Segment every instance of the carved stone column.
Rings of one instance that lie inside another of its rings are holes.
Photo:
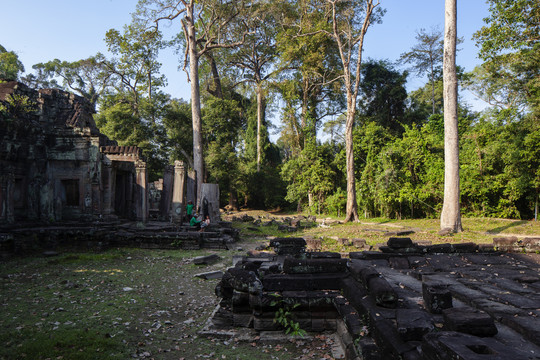
[[[146,222],[148,218],[149,213],[148,202],[148,178],[147,174],[146,163],[142,162],[137,162],[135,166],[136,170],[136,183],[137,187],[136,204],[136,216],[138,221]]]
[[[104,158],[102,165],[102,171],[103,193],[102,212],[104,216],[112,214],[112,162],[108,158]]]
[[[0,175],[0,222],[7,222],[7,176],[3,175]]]
[[[163,187],[162,192],[159,209],[159,216],[163,219],[169,220],[169,211],[171,207],[173,187],[174,181],[174,167],[170,165],[165,167],[163,177]]]
[[[174,167],[174,182],[172,199],[171,212],[171,217],[173,221],[181,222],[184,213],[185,197],[185,182],[186,174],[183,162],[176,160]]]
[[[205,217],[208,215],[212,223],[220,222],[219,199],[219,188],[218,184],[214,184],[204,183],[201,188],[201,214]]]
[[[187,175],[186,186],[186,201],[191,201],[195,204],[197,204],[197,189],[196,178],[197,178],[195,170],[190,170]]]
[[[14,210],[14,200],[13,196],[14,192],[14,183],[15,181],[13,172],[8,168],[5,185],[5,190],[4,195],[5,193],[5,218],[8,223],[12,223],[15,221]]]
[[[133,219],[135,217],[134,204],[135,203],[134,198],[134,176],[133,174],[129,174],[127,178],[126,191],[126,199],[127,215],[129,219]]]

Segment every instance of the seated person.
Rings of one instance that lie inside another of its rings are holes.
[[[208,214],[206,217],[200,224],[201,229],[200,230],[201,232],[206,230],[204,229],[210,224],[210,220]]]
[[[198,214],[195,214],[190,220],[190,226],[196,227],[198,230],[201,226],[201,220],[198,220]]]

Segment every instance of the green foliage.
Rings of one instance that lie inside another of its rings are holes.
[[[480,30],[474,36],[480,48],[479,56],[485,61],[484,68],[486,68],[494,79],[503,79],[516,91],[526,98],[530,107],[538,118],[540,111],[540,53],[540,37],[538,37],[538,24],[540,20],[540,4],[534,0],[489,0],[490,10],[490,16],[484,19],[486,25]]]
[[[162,120],[166,133],[167,148],[170,148],[170,155],[171,159],[182,159],[188,164],[192,164],[193,154],[193,139],[191,112],[191,105],[186,101],[173,99],[164,107]]]
[[[301,329],[299,323],[294,320],[293,315],[293,311],[301,304],[295,303],[291,304],[291,303],[282,297],[283,296],[277,293],[272,294],[277,300],[272,301],[270,305],[278,308],[275,313],[274,322],[280,325],[285,329],[285,333],[295,336],[299,336],[303,337],[307,334],[305,330]]]
[[[110,75],[105,68],[105,59],[103,55],[99,53],[89,58],[71,62],[55,59],[46,63],[40,63],[33,65],[33,69],[36,71],[37,75],[29,76],[26,79],[30,86],[41,87],[57,87],[58,85],[56,78],[61,79],[64,90],[73,91],[85,98],[93,105],[95,106],[99,98],[107,89],[110,83]]]
[[[325,206],[329,214],[335,215],[339,217],[345,213],[346,207],[347,195],[345,191],[338,187],[336,191],[331,195],[327,197],[325,202]]]
[[[303,149],[298,157],[291,159],[284,164],[281,173],[284,180],[288,183],[286,199],[291,202],[301,203],[311,197],[320,205],[324,204],[325,196],[335,189],[335,181],[336,173],[332,166],[332,153],[330,148],[308,143],[308,145]],[[316,204],[312,203],[310,205],[314,206]]]
[[[35,114],[38,108],[36,103],[27,96],[18,94],[10,94],[4,101],[0,101],[0,119],[5,120],[19,120],[27,117],[28,115]]]
[[[404,116],[405,112],[407,93],[405,87],[407,72],[401,73],[395,70],[391,64],[387,61],[375,61],[371,60],[362,65],[362,81],[360,85],[360,89],[362,96],[359,106],[361,107],[361,117],[379,124],[395,134],[401,133],[406,120]]]
[[[486,60],[507,51],[518,51],[531,48],[540,42],[538,35],[538,25],[540,17],[540,4],[534,0],[488,0],[490,16],[484,19],[486,25],[479,31],[475,34],[475,38],[481,47],[480,52],[480,56]]]
[[[8,51],[0,44],[0,83],[2,80],[7,81],[11,81],[19,79],[19,74],[25,71],[24,67],[22,63],[19,59],[17,55],[12,51]]]

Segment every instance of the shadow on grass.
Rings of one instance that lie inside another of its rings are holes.
[[[521,221],[516,221],[506,225],[505,226],[497,227],[493,229],[487,231],[486,233],[491,234],[498,234],[512,227],[519,226],[527,223],[528,222],[523,220]]]

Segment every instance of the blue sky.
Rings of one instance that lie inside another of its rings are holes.
[[[16,52],[23,63],[27,72],[31,72],[33,64],[56,59],[73,61],[89,57],[99,52],[107,53],[103,39],[107,30],[113,28],[120,29],[131,20],[131,13],[135,10],[136,0],[49,0],[45,1],[29,0],[0,0],[0,7],[2,14],[0,25],[0,44],[10,51]],[[364,58],[397,60],[401,54],[409,50],[416,43],[415,34],[421,28],[430,29],[438,25],[443,30],[444,22],[444,0],[381,0],[381,4],[387,11],[381,24],[377,24],[370,28],[366,36],[364,50]],[[484,18],[488,16],[488,6],[484,0],[458,0],[458,36],[463,37],[465,41],[460,47],[457,63],[469,71],[481,62],[477,58],[477,48],[471,38],[473,33],[481,28]],[[166,91],[174,97],[190,99],[189,85],[183,72],[178,70],[179,56],[172,51],[166,51],[161,54],[162,70],[169,80]],[[426,79],[415,79],[411,73],[407,89],[414,90],[426,83]],[[475,101],[471,95],[464,93],[463,95],[475,109],[481,109],[484,104]]]

